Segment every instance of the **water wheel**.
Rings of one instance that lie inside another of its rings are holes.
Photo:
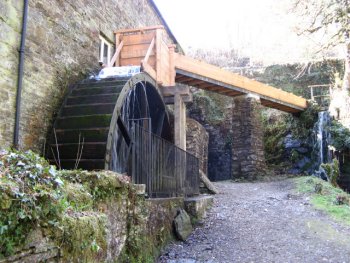
[[[172,134],[168,114],[160,93],[154,80],[145,73],[141,73],[129,78],[118,78],[99,80],[87,80],[80,83],[70,91],[64,101],[54,125],[52,134],[50,138],[47,153],[48,159],[63,169],[70,169],[79,168],[88,170],[105,169],[121,172],[115,164],[118,152],[125,151],[127,140],[129,125],[134,122],[155,134],[167,140],[172,141]]]

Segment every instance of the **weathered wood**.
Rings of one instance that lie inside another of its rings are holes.
[[[154,79],[156,79],[156,71],[147,63],[146,62],[142,63],[142,67],[141,65],[143,71],[147,73]]]
[[[115,63],[123,66],[132,65],[142,65],[142,69],[154,78],[159,85],[168,86],[175,86],[175,83],[181,83],[214,92],[233,97],[243,94],[253,94],[272,103],[263,102],[263,105],[289,112],[300,112],[307,108],[307,101],[303,98],[259,82],[222,69],[218,67],[182,55],[175,52],[175,45],[168,46],[163,39],[162,35],[164,30],[164,26],[155,26],[136,29],[122,30],[116,32],[116,41],[123,41],[123,47],[119,56],[119,61]]]
[[[164,29],[164,26],[160,25],[158,25],[156,26],[145,27],[134,29],[127,29],[115,31],[115,35],[116,34],[120,33],[118,34],[133,33],[142,33],[146,31],[152,31],[158,29]]]
[[[191,92],[190,94],[186,95],[181,95],[182,101],[185,103],[193,102],[193,96]],[[175,102],[175,96],[165,96],[167,97],[163,97],[163,100],[165,104],[174,104]]]
[[[162,42],[162,31],[159,29],[157,29],[156,32],[156,79],[157,83],[160,83],[162,81],[161,78],[161,60]]]
[[[167,48],[169,48],[169,81],[169,86],[175,86],[175,79],[176,75],[175,66],[174,56],[175,52],[175,45],[171,45]]]
[[[186,151],[186,110],[185,105],[180,94],[178,92],[174,97],[174,126],[175,132],[174,130],[175,140],[175,145],[180,148]]]
[[[142,56],[143,57],[133,58],[125,58],[120,60],[120,65],[123,66],[129,66],[133,65],[136,66],[140,66],[142,61],[144,57]],[[152,66],[155,66],[155,57],[153,56],[152,55],[149,59],[148,64]]]
[[[232,86],[232,88],[245,93],[252,93],[266,98],[270,98],[290,105],[294,105],[299,108],[299,110],[307,109],[307,101],[303,98],[299,97],[295,95],[270,86],[248,78],[239,75],[234,73],[229,72],[220,68],[179,54],[175,54],[175,67],[183,71],[210,79],[227,85]]]
[[[123,40],[125,46],[129,45],[144,44],[150,44],[155,35],[155,33],[153,32],[151,33],[135,35],[123,35],[121,36],[121,40]]]
[[[149,46],[146,53],[145,57],[142,62],[143,63],[148,63],[149,58],[153,50],[155,43],[155,38],[153,38],[150,45]]]
[[[187,95],[191,94],[190,90],[188,86],[164,86],[161,88],[161,92],[163,96],[172,96],[178,93],[178,94],[183,95]]]
[[[121,39],[121,35],[120,33],[116,33],[115,36],[115,45],[117,48],[120,44],[121,40],[120,37]],[[118,57],[115,61],[114,65],[117,67],[120,65]]]
[[[110,62],[108,63],[108,67],[112,67],[115,63],[116,65],[116,62],[118,59],[120,53],[123,47],[124,42],[122,41],[121,41],[118,46],[115,53],[112,58]],[[118,62],[117,64],[119,64]]]

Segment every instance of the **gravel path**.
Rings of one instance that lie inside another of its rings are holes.
[[[235,262],[335,262],[350,262],[350,227],[340,225],[322,212],[316,210],[310,205],[307,197],[295,194],[292,180],[288,179],[282,181],[272,182],[246,183],[221,182],[216,184],[222,193],[215,196],[214,204],[200,226],[196,228],[186,242],[173,243],[167,247],[162,256],[158,259],[158,263],[189,263],[210,262],[214,263]]]

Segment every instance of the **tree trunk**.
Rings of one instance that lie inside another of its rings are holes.
[[[346,45],[346,52],[345,67],[344,78],[343,85],[343,89],[346,90],[350,91],[350,39],[348,39]]]

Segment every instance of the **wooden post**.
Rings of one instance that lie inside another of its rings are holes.
[[[156,32],[156,80],[158,84],[162,84],[161,77],[161,52],[162,34],[162,29],[157,29]]]
[[[116,33],[115,36],[115,47],[118,48],[121,41],[121,35],[120,33]],[[116,59],[115,64],[115,66],[117,67],[121,64],[119,63],[120,61],[120,56]]]
[[[175,60],[174,62],[175,56],[174,58],[175,53],[175,49],[176,45],[169,45],[169,78],[169,86],[175,86],[175,78],[176,74],[175,67]]]
[[[176,146],[186,151],[186,108],[181,96],[179,92],[176,92],[174,98],[174,124],[175,144]]]

